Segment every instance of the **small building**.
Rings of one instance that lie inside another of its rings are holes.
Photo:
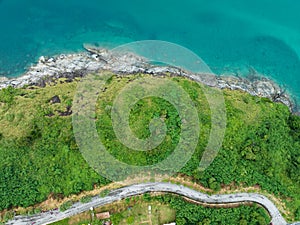
[[[110,213],[108,212],[103,212],[101,213],[97,213],[96,215],[97,219],[103,220],[104,219],[109,219],[110,217]]]
[[[111,221],[107,221],[102,224],[104,225],[112,225],[112,222]]]

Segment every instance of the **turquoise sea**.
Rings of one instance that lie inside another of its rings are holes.
[[[133,41],[149,39],[169,41],[185,46],[199,55],[211,68],[217,74],[228,72],[237,72],[241,73],[251,67],[268,77],[272,78],[289,90],[296,98],[300,99],[300,0],[192,0],[182,1],[174,0],[152,1],[84,0],[0,0],[0,76],[14,77],[21,74],[42,55],[52,55],[62,53],[82,51],[82,43],[95,43],[109,47],[114,47],[120,44]]]

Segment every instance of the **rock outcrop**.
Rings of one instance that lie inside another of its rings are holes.
[[[213,74],[194,74],[175,67],[158,66],[152,65],[144,58],[133,53],[127,52],[120,52],[112,51],[102,48],[95,47],[88,45],[84,45],[87,52],[66,55],[62,54],[55,57],[49,57],[41,56],[37,64],[31,67],[23,76],[12,79],[8,79],[4,77],[0,77],[0,89],[10,86],[17,87],[22,87],[26,85],[34,85],[44,87],[47,83],[52,82],[60,78],[67,78],[68,82],[77,77],[82,77],[89,73],[104,70],[108,70],[118,74],[146,73],[151,74],[158,74],[162,75],[168,73],[174,75],[187,77],[191,79],[209,86],[223,89],[240,90],[250,93],[252,95],[269,98],[273,101],[282,103],[288,106],[292,112],[295,108],[295,104],[287,93],[275,83],[272,80],[258,76],[254,77],[251,81],[248,79],[235,76],[217,76]],[[248,73],[253,76],[253,70]]]
[[[56,95],[54,96],[50,99],[50,103],[54,104],[59,103],[61,103],[61,101],[59,97],[59,96]]]

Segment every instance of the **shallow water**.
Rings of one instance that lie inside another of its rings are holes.
[[[186,2],[170,0],[160,1],[137,1],[67,0],[63,1],[59,0],[0,0],[0,26],[2,30],[0,37],[0,76],[18,76],[42,55],[50,55],[62,53],[74,52],[82,50],[82,43],[97,43],[109,47],[114,47],[120,44],[138,40],[151,39],[169,41],[185,46],[199,55],[211,68],[216,73],[232,72],[243,74],[251,67],[282,84],[295,96],[300,100],[300,24],[300,1],[294,0],[254,0],[250,1],[232,0],[212,0],[208,1],[198,0],[191,0]]]

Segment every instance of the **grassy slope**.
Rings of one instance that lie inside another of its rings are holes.
[[[94,184],[104,184],[108,182],[93,171],[84,160],[77,148],[72,132],[71,116],[59,116],[59,111],[66,111],[66,107],[71,104],[72,98],[76,88],[76,82],[72,83],[64,83],[37,89],[8,89],[0,91],[0,163],[0,209],[7,208],[14,206],[28,206],[46,199],[50,193],[55,197],[92,189]],[[205,171],[201,173],[196,169],[209,133],[210,123],[209,108],[202,92],[198,85],[191,81],[181,78],[167,78],[175,80],[190,94],[199,112],[201,131],[198,147],[193,157],[181,172],[193,177],[198,182],[213,189],[218,190],[222,184],[243,183],[249,186],[257,184],[263,189],[282,197],[291,213],[290,218],[296,217],[300,221],[300,202],[299,167],[300,163],[299,150],[300,144],[299,132],[300,122],[298,118],[292,117],[285,106],[273,103],[268,100],[255,97],[236,91],[224,91],[227,113],[227,128],[223,146],[213,164]],[[154,116],[167,117],[166,122],[168,129],[167,137],[163,144],[153,151],[137,153],[121,145],[114,136],[107,107],[121,88],[133,77],[124,78],[114,77],[104,93],[100,94],[97,110],[97,127],[102,140],[111,152],[118,158],[128,163],[141,165],[150,164],[158,161],[167,156],[176,144],[179,131],[178,116],[171,105],[159,99],[146,99],[133,108],[130,118],[132,128],[138,136],[145,137],[150,134],[147,128],[148,121]],[[55,95],[59,95],[62,102],[58,104],[52,104],[48,101]],[[48,117],[49,113],[55,116]]]

